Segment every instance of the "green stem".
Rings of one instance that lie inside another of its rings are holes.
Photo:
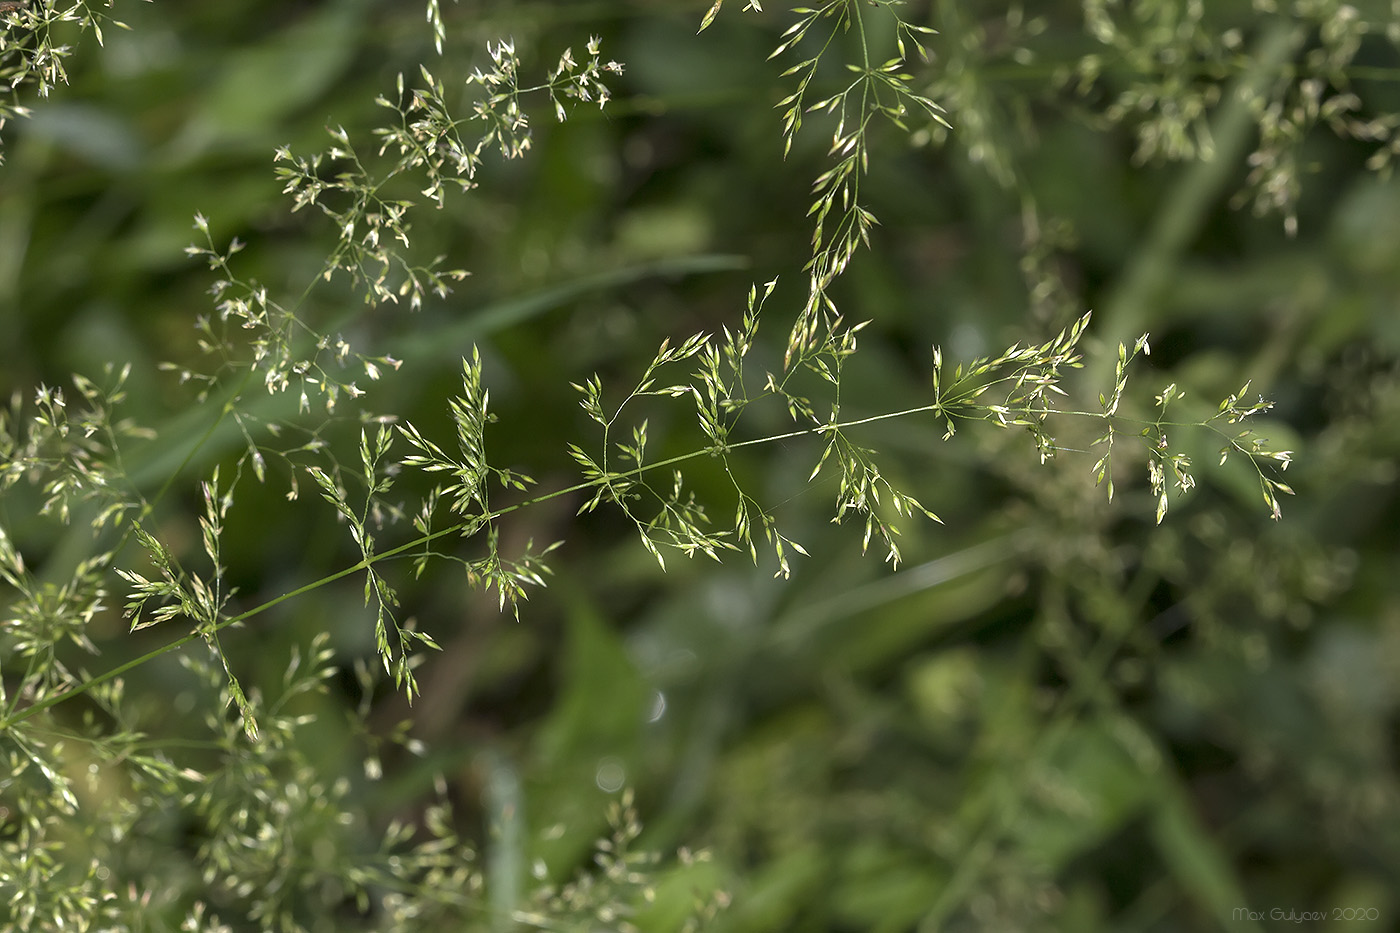
[[[373,566],[380,561],[401,555],[471,526],[480,526],[524,508],[642,474],[711,455],[717,448],[707,447],[692,452],[556,490],[420,536],[410,541],[376,554],[221,621],[214,625],[201,628],[94,677],[63,692],[49,696],[0,721],[0,731],[7,730],[64,700],[84,693],[162,655],[179,649],[199,638],[205,637],[261,614],[291,599]],[[726,445],[731,449],[785,440],[848,427],[844,424],[826,425]]]

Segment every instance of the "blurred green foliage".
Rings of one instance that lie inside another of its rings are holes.
[[[1298,455],[1282,522],[1268,521],[1253,469],[1237,458],[1216,469],[1218,438],[1182,426],[1169,439],[1198,465],[1197,485],[1159,526],[1141,458],[1118,466],[1112,504],[1093,483],[1092,418],[1057,423],[1059,453],[1044,464],[1025,434],[973,423],[949,440],[935,417],[878,422],[861,429],[886,471],[944,521],[902,521],[905,565],[896,572],[860,550],[858,527],[830,523],[833,481],[805,482],[821,448],[810,438],[738,451],[733,466],[810,553],[780,582],[770,559],[668,560],[664,575],[616,513],[574,514],[585,494],[524,509],[500,523],[503,554],[562,539],[549,581],[513,618],[446,564],[382,569],[403,595],[399,613],[443,648],[421,660],[413,706],[376,672],[374,617],[358,580],[317,587],[219,636],[244,690],[271,710],[256,744],[220,709],[222,673],[198,643],[126,670],[123,696],[77,697],[46,712],[45,727],[83,788],[68,839],[50,842],[58,877],[101,859],[106,889],[150,930],[213,925],[388,929],[387,907],[356,905],[345,873],[378,892],[377,847],[391,821],[441,828],[443,861],[423,867],[424,890],[471,864],[484,883],[476,898],[398,922],[413,930],[441,923],[593,929],[680,929],[697,908],[714,930],[1262,930],[1287,928],[1287,912],[1321,912],[1311,930],[1384,930],[1400,917],[1400,608],[1394,567],[1400,539],[1400,185],[1374,168],[1400,115],[1394,9],[1388,3],[1055,2],[1031,5],[911,1],[900,15],[934,29],[928,65],[910,55],[914,89],[944,107],[949,125],[874,126],[862,200],[881,220],[830,293],[851,321],[871,320],[843,377],[842,408],[856,417],[929,404],[931,344],[952,363],[1047,339],[1093,308],[1084,369],[1065,408],[1096,411],[1118,344],[1150,331],[1153,355],[1136,363],[1124,404],[1152,419],[1153,396],[1175,382],[1181,422],[1207,419],[1246,379],[1277,402],[1263,432]],[[461,360],[479,345],[497,422],[487,429],[493,464],[529,472],[548,490],[578,482],[565,445],[594,436],[569,383],[634,384],[662,340],[739,325],[750,283],[780,278],[753,354],[775,370],[804,295],[812,180],[826,169],[831,128],[818,113],[784,159],[779,109],[793,57],[766,62],[792,15],[732,2],[697,36],[708,3],[668,0],[445,2],[442,58],[417,2],[369,0],[123,3],[101,46],[66,23],[68,80],[3,127],[0,215],[0,389],[28,407],[37,387],[131,363],[122,415],[155,430],[122,464],[143,497],[171,488],[145,524],[182,560],[199,561],[200,480],[237,464],[245,438],[217,409],[159,364],[202,369],[195,319],[211,313],[209,268],[184,254],[198,212],[219,244],[246,243],[230,264],[291,304],[318,275],[338,232],[312,209],[293,213],[272,168],[275,147],[313,153],[338,126],[366,153],[399,73],[413,86],[421,61],[454,90],[506,36],[535,73],[598,34],[605,56],[626,63],[605,109],[580,105],[563,124],[539,107],[525,159],[486,157],[474,190],[413,217],[413,254],[471,272],[446,298],[370,308],[340,278],[305,294],[298,315],[404,365],[326,418],[305,419],[284,448],[315,439],[352,450],[362,408],[450,436],[447,399],[461,390]],[[343,522],[275,460],[263,485],[243,475],[221,537],[233,612],[256,606],[360,560]],[[68,527],[40,519],[38,494],[13,485],[0,500],[0,524],[38,583],[57,593],[95,546],[82,515]],[[183,635],[162,625],[129,634],[115,589],[78,638],[52,647],[69,668],[96,676]],[[32,739],[2,734],[0,841],[26,846],[21,801],[46,783]],[[295,809],[225,813],[218,783],[179,793],[181,769],[240,778],[270,801],[298,786]],[[647,882],[631,888],[591,861],[598,837],[708,858],[638,858]],[[689,417],[662,405],[646,410],[656,459],[704,446]],[[150,764],[107,772],[75,736],[127,730]],[[6,717],[24,708],[25,649],[13,621],[0,637]],[[0,870],[0,913],[21,908],[37,881]],[[297,864],[277,917],[248,910]],[[730,481],[718,470],[688,477],[702,495],[722,500]],[[134,835],[113,848],[92,825],[111,815]],[[636,843],[630,815],[608,806],[628,787],[645,827]],[[839,58],[816,70],[818,89],[845,81]],[[782,413],[756,414],[755,435],[787,430]],[[872,41],[893,44],[893,28],[871,7]],[[299,417],[253,390],[264,419]],[[294,656],[324,693],[285,675]],[[7,23],[0,42],[34,42]],[[71,902],[69,926],[95,910]],[[596,887],[564,889],[582,870]]]

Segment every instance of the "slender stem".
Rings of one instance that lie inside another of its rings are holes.
[[[371,567],[379,562],[425,546],[435,540],[486,524],[519,510],[568,495],[611,485],[615,482],[712,455],[717,452],[773,443],[808,436],[821,436],[859,426],[908,416],[940,411],[954,415],[947,403],[935,403],[850,420],[820,424],[812,427],[716,446],[710,446],[619,472],[606,471],[604,476],[551,491],[511,505],[495,509],[372,555],[346,567],[209,626],[199,629],[92,678],[63,692],[52,695],[0,721],[0,730],[7,729],[68,698],[85,692],[157,657],[180,648],[200,637],[207,637],[223,629],[261,614],[291,599]],[[1151,421],[1115,416],[1112,420],[1159,427],[1209,427],[1222,436],[1227,436],[1210,422]],[[1101,418],[1111,417],[1102,412],[1076,410],[1053,410],[1054,414]],[[221,407],[221,419],[231,410],[231,400]],[[1250,453],[1234,443],[1236,449]]]
[[[59,693],[54,694],[0,720],[1,732],[67,699],[84,693],[164,654],[180,649],[191,642],[263,613],[291,599],[371,567],[381,561],[395,557],[472,526],[477,527],[524,508],[627,478],[714,454],[716,447],[707,447],[688,453],[552,491],[419,536],[415,539],[378,553],[221,621],[214,625],[201,628]],[[729,449],[775,442],[847,427],[846,423],[820,426],[729,444]]]

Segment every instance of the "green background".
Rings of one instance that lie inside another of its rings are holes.
[[[1396,924],[1400,870],[1400,602],[1396,597],[1400,407],[1400,186],[1364,170],[1375,145],[1317,129],[1299,140],[1298,233],[1240,203],[1258,130],[1228,95],[1205,113],[1215,160],[1137,160],[1137,118],[1108,119],[1109,104],[1143,74],[1087,36],[1078,3],[1036,3],[1044,30],[1010,22],[1002,3],[909,4],[905,17],[939,29],[914,84],[948,108],[949,140],[921,148],[881,126],[863,192],[882,225],[832,293],[849,320],[870,320],[841,391],[853,416],[929,404],[931,344],[952,364],[1052,334],[1092,308],[1087,367],[1065,407],[1094,409],[1118,342],[1150,331],[1153,353],[1130,371],[1129,403],[1142,412],[1168,382],[1187,390],[1182,418],[1205,418],[1246,380],[1277,403],[1260,430],[1297,456],[1281,523],[1270,522],[1252,470],[1239,458],[1217,468],[1214,436],[1179,428],[1200,482],[1157,526],[1143,459],[1126,442],[1113,503],[1092,482],[1093,454],[1070,449],[1042,466],[1026,435],[975,424],[948,441],[933,418],[886,421],[861,434],[895,478],[945,522],[903,522],[905,563],[897,573],[861,549],[859,523],[830,524],[833,484],[804,482],[820,448],[803,441],[748,449],[736,464],[807,552],[783,582],[767,561],[668,558],[664,575],[616,512],[574,516],[582,497],[531,507],[501,523],[502,551],[562,539],[548,584],[513,619],[444,562],[414,583],[408,563],[385,571],[404,591],[402,613],[443,646],[417,669],[423,693],[411,707],[385,683],[371,695],[369,731],[384,737],[409,716],[423,756],[386,743],[381,781],[361,781],[364,742],[338,712],[360,702],[352,665],[373,656],[372,620],[357,581],[340,581],[283,604],[221,639],[245,685],[275,695],[292,648],[328,631],[337,672],[301,742],[320,775],[355,777],[348,804],[374,825],[415,816],[442,773],[466,835],[479,838],[498,908],[537,857],[556,880],[582,869],[618,786],[633,787],[651,849],[709,849],[714,861],[686,870],[667,859],[644,929],[669,929],[696,889],[728,892],[715,930],[1384,930]],[[200,212],[219,243],[246,241],[234,268],[290,303],[318,273],[335,232],[311,210],[292,214],[273,173],[272,150],[320,151],[337,125],[369,152],[379,96],[424,62],[453,89],[485,60],[485,43],[512,35],[530,76],[594,34],[627,71],[608,78],[615,100],[556,125],[544,100],[532,103],[533,150],[521,161],[488,156],[476,190],[414,216],[414,252],[472,272],[445,301],[367,309],[337,280],[300,305],[308,319],[405,362],[359,403],[446,438],[463,355],[479,344],[498,421],[487,430],[492,462],[531,473],[546,491],[578,481],[565,444],[596,442],[570,385],[598,372],[611,391],[633,384],[661,341],[738,324],[750,284],[779,277],[754,356],[774,368],[805,289],[810,181],[825,168],[830,127],[817,117],[784,160],[777,104],[793,57],[764,61],[790,17],[776,4],[759,16],[731,0],[711,29],[695,34],[706,5],[681,1],[445,3],[446,55],[437,59],[420,4],[403,1],[184,3],[120,3],[129,30],[81,37],[69,81],[4,129],[0,195],[0,390],[6,396],[131,362],[127,415],[160,433],[128,454],[133,479],[151,496],[216,415],[158,363],[201,366],[193,320],[211,312],[208,268],[184,254]],[[286,502],[287,470],[274,466],[264,487],[243,476],[223,543],[237,608],[247,608],[356,562],[355,546],[303,477],[301,499]],[[1210,4],[1212,31],[1241,30],[1244,51],[1220,70],[1218,83],[1294,81],[1318,30],[1235,3]],[[199,478],[242,448],[234,433],[201,446],[151,521],[167,545],[198,560]],[[181,758],[181,670],[166,656],[127,675],[145,729]],[[77,559],[17,490],[0,515],[30,561],[55,580]],[[1400,113],[1395,49],[1375,35],[1361,46],[1353,87],[1367,116]],[[117,608],[91,622],[94,673],[172,640],[179,622],[130,635]],[[683,404],[647,409],[657,457],[704,444]],[[1061,72],[1094,51],[1107,56],[1106,74],[1079,94]],[[702,466],[691,480],[723,519],[727,478]],[[1071,417],[1058,427],[1065,448],[1088,448],[1096,425]],[[1272,73],[1264,56],[1281,23],[1300,32]],[[324,435],[342,445],[359,429],[350,404]],[[226,923],[241,924],[237,897],[204,894]],[[1268,917],[1274,908],[1327,914],[1306,927]],[[156,841],[186,859],[198,840],[174,831]],[[1033,210],[1042,238],[1035,265],[1024,264]],[[302,921],[328,924],[308,895]],[[754,434],[788,430],[776,412]],[[1217,81],[1203,65],[1186,84]],[[1383,3],[1361,11],[1383,25]]]

